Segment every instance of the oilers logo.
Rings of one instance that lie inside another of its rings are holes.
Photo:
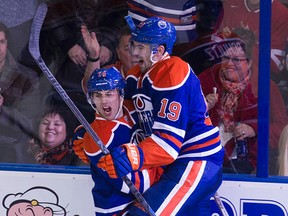
[[[142,130],[140,129],[138,129],[134,131],[131,137],[131,141],[129,142],[136,144],[138,144],[143,141],[146,137]]]
[[[145,95],[141,94],[138,94],[133,97],[133,102],[138,115],[140,126],[140,127],[145,135],[146,136],[148,136],[152,134],[152,127],[154,122],[153,115],[153,107],[151,101],[151,99]]]
[[[165,21],[161,20],[158,22],[158,25],[160,29],[164,29],[167,28],[167,23]]]

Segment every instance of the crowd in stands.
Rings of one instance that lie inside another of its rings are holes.
[[[83,26],[90,32],[94,32],[100,46],[100,58],[99,67],[104,68],[113,66],[119,70],[125,79],[129,70],[138,63],[129,52],[131,32],[124,17],[129,14],[136,24],[152,16],[159,16],[175,25],[177,32],[176,42],[171,55],[177,56],[188,62],[200,80],[207,104],[207,110],[214,125],[219,126],[222,144],[225,148],[224,172],[241,173],[256,173],[257,149],[262,147],[257,141],[258,78],[260,73],[258,69],[259,41],[259,20],[260,0],[225,0],[221,1],[199,0],[162,1],[154,0],[136,1],[132,0],[102,0],[98,1],[84,0],[54,0],[40,1],[32,0],[22,2],[12,1],[0,7],[20,10],[25,2],[27,9],[23,15],[12,13],[0,14],[0,163],[20,163],[66,165],[84,165],[73,151],[71,139],[79,122],[70,111],[68,107],[34,62],[28,51],[28,41],[32,18],[38,4],[46,2],[48,11],[41,30],[40,45],[42,57],[61,85],[90,124],[93,122],[96,114],[85,94],[85,83],[82,82],[87,64],[88,50],[82,36]],[[278,166],[282,167],[281,162],[288,163],[287,158],[280,154],[283,159],[279,159],[279,144],[281,132],[288,123],[288,84],[287,49],[288,27],[285,23],[288,18],[288,7],[279,0],[272,1],[271,49],[271,68],[269,148],[270,157],[269,174],[278,175]],[[248,156],[245,160],[238,158],[236,141],[245,139],[248,143]],[[281,135],[281,144],[286,136]],[[217,92],[213,92],[213,87],[217,87]],[[21,29],[23,37],[19,33]]]

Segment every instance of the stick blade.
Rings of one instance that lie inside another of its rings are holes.
[[[38,7],[34,15],[31,27],[29,42],[29,51],[32,56],[35,59],[37,59],[42,56],[40,55],[39,42],[40,34],[43,23],[47,13],[48,9],[47,5],[45,3],[41,3]]]

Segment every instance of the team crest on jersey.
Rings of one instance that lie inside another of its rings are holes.
[[[132,134],[130,143],[138,144],[143,141],[146,137],[142,130],[140,129],[135,130]]]
[[[138,94],[133,97],[133,102],[137,112],[140,124],[140,126],[146,136],[148,136],[152,134],[152,126],[154,122],[153,115],[153,107],[150,98],[142,94]]]
[[[158,22],[158,24],[159,28],[163,29],[167,28],[167,23],[165,21],[161,20]]]

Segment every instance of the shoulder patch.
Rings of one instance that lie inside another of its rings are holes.
[[[188,64],[184,61],[178,57],[171,57],[170,59],[164,60],[155,66],[152,70],[149,75],[149,77],[153,84],[156,88],[167,88],[174,87],[181,84],[182,82],[186,80],[187,76],[189,76],[190,68]]]
[[[113,127],[114,127],[116,123],[105,121],[107,120],[100,121],[102,120],[98,120],[92,122],[91,126],[95,132],[96,132],[100,139],[103,143],[105,145],[107,144],[111,136]],[[85,133],[84,138],[84,147],[87,152],[92,154],[98,152],[100,149],[91,136],[87,133]]]

